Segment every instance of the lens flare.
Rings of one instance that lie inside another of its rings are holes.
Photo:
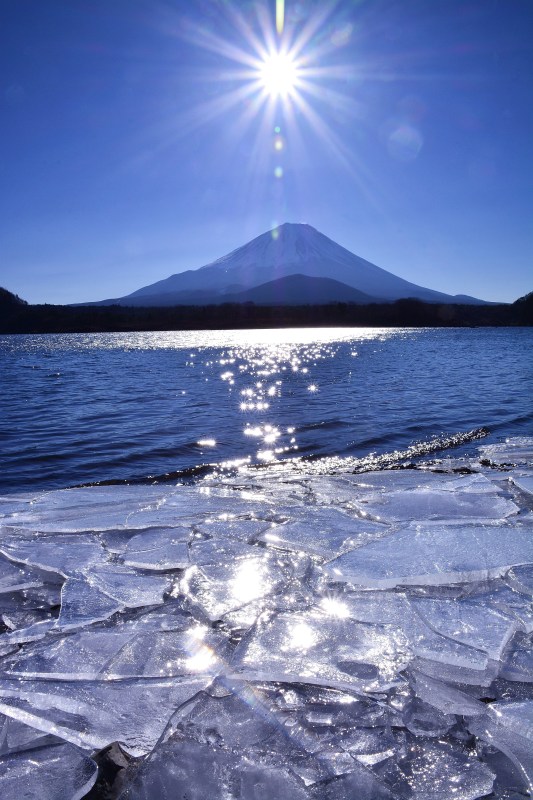
[[[276,0],[276,29],[279,36],[283,33],[285,12],[284,5],[284,0]]]

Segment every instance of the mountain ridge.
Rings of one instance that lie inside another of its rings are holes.
[[[127,297],[133,307],[162,307],[174,305],[218,305],[226,303],[255,303],[259,305],[318,305],[335,302],[342,302],[364,304],[379,302],[379,299],[366,294],[345,284],[330,278],[316,278],[298,274],[294,274],[266,282],[248,289],[234,287],[238,290],[216,295],[208,291],[187,291],[140,295],[136,297]],[[118,305],[126,305],[125,302]]]
[[[426,302],[480,304],[486,302],[466,295],[451,295],[412,283],[356,255],[305,223],[285,223],[274,229],[264,233],[216,260],[196,269],[184,271],[147,285],[123,297],[91,303],[97,305],[144,305],[203,304],[227,302],[229,297],[256,289],[260,286],[296,275],[308,278],[332,280],[371,298],[370,302],[393,302],[398,299],[415,298]],[[282,305],[291,302],[279,296],[275,302]],[[352,294],[345,289],[344,294]],[[322,302],[317,298],[312,302]]]

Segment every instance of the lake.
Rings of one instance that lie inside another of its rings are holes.
[[[533,349],[532,328],[421,329],[315,329],[0,336],[2,387],[0,398],[0,489],[5,493],[116,480],[178,479],[204,471],[235,468],[238,464],[260,465],[297,459],[322,459],[323,469],[356,469],[392,465],[407,457],[441,457],[454,445],[454,453],[465,452],[480,435],[488,442],[532,432],[533,379],[530,356]]]

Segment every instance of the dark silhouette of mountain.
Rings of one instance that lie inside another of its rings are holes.
[[[252,289],[293,276],[336,281],[382,302],[390,302],[404,298],[414,298],[432,303],[450,303],[483,304],[484,301],[462,295],[453,296],[413,284],[355,255],[308,225],[287,223],[262,235],[214,262],[198,269],[185,271],[144,287],[126,296],[114,299],[99,301],[99,305],[162,306],[181,304],[208,304],[225,302]],[[327,297],[313,302],[327,302],[331,286],[323,284]],[[310,283],[305,291],[310,291]]]
[[[271,281],[228,297],[227,302],[251,302],[261,305],[313,305],[336,302],[363,304],[376,302],[376,299],[343,283],[330,278],[318,278],[296,274]]]
[[[15,308],[27,305],[27,302],[15,294],[0,286],[0,309],[4,309]]]
[[[519,323],[528,326],[533,324],[533,291],[532,291],[516,300],[513,305],[515,311],[516,317],[519,321]]]

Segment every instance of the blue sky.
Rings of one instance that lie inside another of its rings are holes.
[[[0,284],[31,302],[67,303],[121,296],[176,272],[204,265],[283,221],[308,223],[362,257],[410,281],[453,294],[465,293],[491,300],[511,301],[533,289],[533,5],[530,0],[319,0],[286,0],[283,33],[276,33],[275,1],[175,0],[4,0],[1,7],[0,88]],[[290,97],[270,97],[259,79],[264,51],[282,47],[291,52],[299,68],[299,85]]]

